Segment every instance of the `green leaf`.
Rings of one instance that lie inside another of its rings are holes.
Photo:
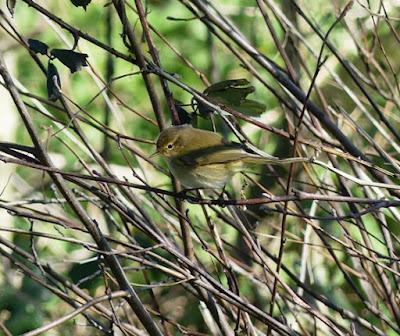
[[[265,105],[256,101],[246,99],[247,96],[255,91],[254,86],[249,85],[250,83],[245,79],[235,79],[231,80],[227,80],[212,84],[212,85],[205,89],[203,93],[207,96],[214,99],[212,100],[219,104],[224,105],[245,114],[257,116],[265,111],[266,107]],[[198,102],[198,107],[199,113],[206,118],[214,110],[203,104]]]
[[[99,273],[100,267],[100,263],[99,259],[95,259],[88,262],[81,264],[74,264],[69,271],[68,274],[71,279],[74,283],[78,283],[81,288],[89,289],[93,292],[101,283],[101,273]]]
[[[205,89],[204,93],[207,94],[210,92],[215,91],[213,92],[217,91],[226,90],[230,88],[243,86],[251,83],[246,79],[234,79],[232,80],[227,80],[215,83]]]
[[[216,91],[212,91],[206,96],[213,98],[222,104],[227,105],[234,107],[234,106],[238,106],[246,99],[247,95],[253,92],[254,92],[254,87],[251,86],[249,87],[240,88],[232,87],[225,90]]]
[[[266,109],[266,105],[263,104],[257,101],[246,99],[245,100],[241,102],[240,106],[236,108],[236,110],[244,114],[252,116],[258,116],[263,113]]]

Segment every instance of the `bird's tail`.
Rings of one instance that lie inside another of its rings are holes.
[[[305,162],[312,163],[314,160],[314,158],[296,157],[292,158],[288,158],[282,159],[274,157],[265,157],[259,156],[253,155],[255,156],[250,156],[246,157],[243,161],[246,163],[251,164],[264,164],[283,165],[297,163],[301,163]]]

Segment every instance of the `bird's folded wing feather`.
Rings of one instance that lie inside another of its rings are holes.
[[[192,167],[201,166],[215,164],[223,164],[235,162],[242,160],[252,155],[252,154],[246,152],[240,144],[233,143],[229,145],[224,144],[201,149],[182,156],[178,159],[183,163]]]
[[[263,157],[248,151],[240,144],[234,143],[226,144],[213,146],[189,153],[178,158],[179,161],[188,166],[195,167],[208,165],[225,164],[240,162],[247,164],[267,164],[282,165],[305,162],[312,162],[313,158],[308,158],[298,157],[282,159],[273,157]]]

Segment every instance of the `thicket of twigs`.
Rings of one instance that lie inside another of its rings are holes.
[[[0,270],[0,334],[53,335],[396,335],[400,334],[399,258],[400,184],[399,81],[399,3],[393,0],[325,1],[264,0],[246,1],[163,0],[57,1],[3,0],[0,21],[1,124],[0,129]],[[234,177],[223,196],[216,192],[181,192],[181,187],[171,177],[164,161],[151,157],[159,129],[189,121],[204,129],[214,129],[232,140],[282,158],[299,156],[312,158],[313,163],[261,167]],[[225,94],[246,89],[258,107],[265,103],[266,109],[255,114],[238,103],[218,100],[205,88],[229,79],[247,79],[223,84]]]

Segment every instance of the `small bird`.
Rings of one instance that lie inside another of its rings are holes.
[[[214,132],[198,129],[186,124],[187,125],[173,126],[164,130],[160,133],[156,142],[157,150],[153,155],[159,154],[165,158],[172,174],[176,178],[187,188],[217,189],[224,188],[228,180],[236,173],[241,171],[244,166],[251,164],[287,164],[297,162],[310,162],[310,159],[301,157],[285,159],[273,158],[275,157],[267,158],[251,152],[241,144],[227,141],[219,134]]]

